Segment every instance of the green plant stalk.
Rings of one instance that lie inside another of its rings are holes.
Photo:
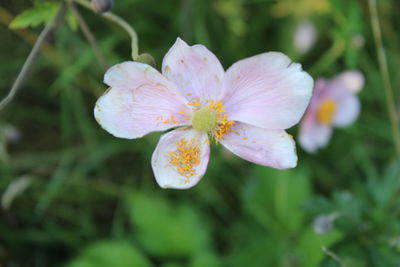
[[[48,23],[38,37],[33,47],[24,64],[7,96],[0,102],[0,112],[11,102],[24,80],[29,70],[34,62],[39,51],[46,38],[49,34],[56,26],[59,22],[65,15],[67,9],[65,4],[61,2],[59,9],[56,14],[54,18]]]
[[[345,49],[345,41],[342,39],[336,39],[331,47],[325,53],[309,70],[309,72],[316,76],[317,75],[334,63],[343,53]]]
[[[371,17],[371,24],[372,30],[376,45],[376,49],[378,60],[379,68],[382,76],[385,92],[385,97],[389,115],[392,130],[392,134],[395,146],[396,155],[400,157],[400,138],[399,125],[398,121],[396,117],[396,111],[395,106],[393,89],[391,83],[389,74],[387,61],[383,45],[377,8],[376,0],[368,0]]]
[[[139,55],[138,43],[138,39],[136,31],[124,20],[111,12],[106,12],[108,13],[100,14],[100,15],[109,20],[117,24],[127,32],[131,39],[131,51],[132,49],[131,55],[133,60],[137,59]],[[71,0],[81,5],[82,6],[91,10],[94,12],[92,7],[90,3],[86,0]]]

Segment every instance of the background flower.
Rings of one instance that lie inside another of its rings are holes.
[[[318,148],[322,148],[327,145],[331,136],[333,127],[343,128],[348,126],[356,120],[360,112],[360,102],[356,94],[362,89],[364,82],[364,76],[358,71],[347,71],[337,76],[330,80],[326,80],[322,78],[317,80],[311,103],[305,114],[300,126],[299,141],[302,147],[307,151],[311,153],[316,152]]]

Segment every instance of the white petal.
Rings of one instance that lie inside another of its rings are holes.
[[[349,70],[351,71],[346,71],[332,79],[331,83],[336,87],[342,87],[348,91],[352,92],[353,93],[357,93],[361,90],[364,85],[364,78],[363,74],[359,71],[353,70]]]
[[[268,130],[238,122],[232,128],[233,132],[226,135],[220,141],[224,146],[235,154],[249,161],[262,165],[280,169],[294,168],[297,164],[297,158],[295,146],[295,143],[292,137],[283,130]]]
[[[152,156],[152,167],[156,180],[160,187],[165,188],[186,189],[192,187],[198,183],[205,173],[207,168],[210,152],[210,148],[207,134],[199,132],[193,129],[187,128],[185,129],[181,128],[162,135],[158,144]],[[199,161],[198,164],[193,164],[194,175],[190,176],[191,175],[186,176],[181,172],[178,171],[176,166],[170,162],[172,153],[176,152],[178,148],[177,144],[183,140],[185,140],[189,143],[194,142],[191,144],[199,149],[199,153],[198,157]]]
[[[309,51],[315,43],[315,42],[317,38],[317,32],[314,25],[310,22],[306,20],[301,22],[300,22],[296,28],[294,35],[294,48],[300,53],[305,53]]]
[[[310,153],[316,153],[319,148],[325,148],[328,143],[331,137],[332,131],[332,127],[327,125],[323,125],[316,121],[316,118],[310,118],[310,120],[303,120],[300,127],[299,138],[299,143],[303,149]]]
[[[291,127],[299,121],[303,114],[308,104],[312,94],[313,80],[306,72],[302,71],[300,64],[292,62],[286,55],[278,52],[269,52],[238,61],[227,70],[224,79],[224,84],[222,100],[227,110],[229,119],[243,122],[267,129],[285,129]]]
[[[360,102],[357,96],[352,94],[350,94],[336,101],[336,109],[335,114],[333,120],[333,125],[340,128],[349,126],[351,124],[356,120],[360,112]]]
[[[165,56],[163,60],[162,69],[163,75],[173,82],[182,93],[189,101],[195,97],[199,97],[202,101],[212,99],[216,100],[220,94],[224,72],[223,68],[217,57],[204,46],[200,45],[189,46],[182,40],[179,37],[176,42]]]
[[[153,68],[145,64],[133,62],[126,62],[112,67],[105,75],[105,82],[109,85],[113,87],[107,91],[98,100],[95,107],[94,112],[95,117],[99,124],[107,131],[117,137],[130,139],[140,137],[150,132],[164,130],[177,126],[190,124],[189,117],[192,111],[187,105],[187,101],[180,94],[172,84]]]

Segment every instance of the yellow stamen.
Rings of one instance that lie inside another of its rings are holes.
[[[231,128],[236,122],[228,120],[227,114],[224,106],[221,101],[209,100],[205,101],[205,103],[202,103],[199,97],[194,97],[189,105],[190,105],[194,111],[194,115],[192,119],[192,124],[193,128],[203,132],[208,132],[216,143],[217,143],[228,133],[232,132]]]
[[[322,124],[329,125],[332,123],[334,113],[336,109],[336,103],[331,99],[327,99],[323,101],[318,111],[318,119]]]
[[[195,166],[197,166],[201,163],[200,156],[201,149],[198,145],[198,141],[196,138],[192,138],[189,140],[183,139],[175,143],[177,148],[175,151],[168,152],[169,160],[169,164],[175,167],[179,174],[188,178],[189,178],[197,174],[196,173]]]
[[[207,103],[208,103],[207,108],[208,108],[215,111],[217,115],[217,125],[211,134],[214,137],[215,143],[218,143],[224,136],[232,131],[231,127],[236,123],[233,121],[228,120],[228,119],[225,108],[222,103],[221,101],[208,100]]]

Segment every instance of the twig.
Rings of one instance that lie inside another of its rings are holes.
[[[341,258],[334,253],[324,246],[322,246],[322,249],[325,254],[329,256],[337,262],[338,262],[341,267],[346,267],[347,265],[343,262]]]
[[[398,121],[396,117],[396,110],[395,106],[393,90],[390,79],[389,74],[387,61],[383,45],[377,8],[376,0],[369,0],[369,6],[371,17],[371,24],[374,37],[376,45],[376,50],[378,59],[379,67],[382,77],[384,85],[386,100],[392,131],[393,140],[394,140],[396,154],[399,156],[400,154],[400,138],[399,125]]]
[[[103,68],[104,70],[108,69],[108,66],[97,44],[96,40],[94,36],[90,30],[84,19],[81,15],[73,2],[68,2],[68,5],[70,9],[77,19],[81,29],[87,40],[91,46],[93,50],[98,61]]]
[[[131,39],[131,55],[133,60],[137,59],[139,55],[138,42],[138,38],[136,33],[134,29],[124,20],[111,12],[110,12],[105,13],[100,15],[102,16],[113,22],[117,24],[127,32]],[[69,0],[75,2],[93,11],[93,9],[90,3],[86,0]]]
[[[54,18],[45,27],[38,37],[38,38],[26,60],[11,89],[7,96],[0,102],[0,112],[5,108],[7,104],[11,101],[17,92],[33,63],[38,53],[41,46],[50,32],[54,29],[59,22],[64,16],[66,12],[66,5],[63,3],[61,3],[58,11]]]

